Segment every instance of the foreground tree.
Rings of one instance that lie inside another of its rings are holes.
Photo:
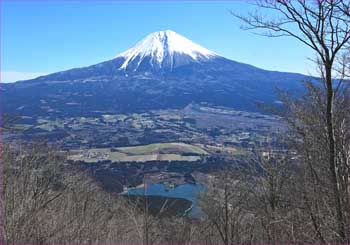
[[[133,243],[141,243],[136,237],[132,221],[127,217],[126,212],[129,208],[122,199],[105,192],[96,184],[94,180],[74,167],[67,164],[64,156],[53,149],[41,144],[23,146],[19,144],[14,145],[4,144],[1,150],[3,169],[3,191],[2,195],[3,229],[3,244],[66,244]]]
[[[206,231],[211,233],[215,232],[220,237],[220,241],[213,241],[213,243],[221,243],[226,245],[229,244],[251,242],[246,228],[247,226],[242,223],[249,222],[245,220],[247,217],[246,207],[249,190],[249,183],[238,170],[228,168],[213,175],[208,183],[206,192],[202,193],[200,199],[200,206],[206,217],[207,221],[211,228],[212,229]]]
[[[265,19],[261,13],[256,13],[243,16],[231,13],[236,17],[242,20],[245,24],[245,29],[263,29],[262,35],[270,37],[278,37],[285,36],[292,37],[314,50],[317,57],[315,61],[320,70],[322,86],[314,86],[308,84],[309,106],[304,106],[303,101],[293,102],[289,101],[288,108],[294,118],[289,125],[293,127],[297,137],[301,136],[304,141],[302,145],[308,148],[297,148],[303,157],[303,162],[308,165],[313,177],[312,180],[317,180],[316,186],[320,186],[323,179],[327,182],[327,188],[326,193],[318,198],[329,197],[325,203],[330,213],[334,214],[334,220],[335,224],[329,225],[324,229],[320,224],[322,217],[316,217],[314,211],[309,213],[320,240],[324,242],[326,238],[322,234],[333,225],[336,229],[330,229],[335,233],[336,241],[341,243],[350,242],[349,221],[349,215],[347,211],[349,207],[349,165],[348,154],[343,154],[348,152],[349,142],[344,138],[349,127],[349,120],[345,115],[344,101],[346,92],[343,82],[346,77],[346,71],[348,67],[346,55],[349,47],[350,33],[350,1],[340,0],[307,1],[303,0],[292,1],[288,0],[267,0],[255,2],[260,9],[279,14],[280,18],[274,19]],[[312,149],[323,154],[319,155],[308,155]],[[319,210],[318,203],[315,208],[309,207],[309,210]],[[318,202],[313,199],[312,204]],[[304,202],[310,203],[308,199]],[[310,161],[313,163],[311,168]]]
[[[294,99],[287,95],[282,96],[285,106],[289,109],[284,113],[284,118],[287,120],[291,137],[289,141],[291,145],[298,153],[298,161],[302,163],[298,167],[298,171],[294,182],[297,183],[295,191],[296,196],[299,200],[299,205],[302,209],[303,213],[309,216],[314,231],[318,239],[316,241],[327,243],[342,240],[349,241],[350,217],[350,204],[349,200],[350,196],[350,174],[349,170],[350,148],[350,99],[348,89],[343,88],[338,91],[334,99],[334,132],[337,172],[337,182],[344,228],[345,233],[345,237],[340,238],[339,229],[339,219],[337,207],[334,198],[334,183],[329,169],[328,158],[329,160],[327,129],[324,125],[325,119],[325,110],[327,101],[324,89],[310,82],[305,83],[307,91],[306,95]]]

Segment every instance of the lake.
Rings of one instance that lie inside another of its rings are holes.
[[[198,200],[200,192],[205,190],[205,187],[201,185],[187,184],[180,185],[173,188],[168,188],[168,186],[163,184],[148,184],[145,191],[144,187],[132,188],[128,189],[128,195],[144,195],[161,196],[177,198],[183,198],[188,200],[192,202],[193,206],[190,215],[193,217],[201,217],[203,214],[198,205]]]

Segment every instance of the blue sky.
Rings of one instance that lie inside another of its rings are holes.
[[[1,0],[1,82],[10,82],[77,67],[81,67],[94,64],[111,59],[132,46],[151,32],[170,29],[211,50],[223,56],[240,62],[247,63],[269,70],[296,72],[307,74],[313,71],[308,58],[312,58],[313,54],[311,50],[292,38],[269,38],[256,35],[251,32],[240,30],[241,22],[230,15],[229,9],[243,14],[254,9],[247,1],[113,1],[39,1],[31,1]]]

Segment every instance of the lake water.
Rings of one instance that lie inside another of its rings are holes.
[[[137,188],[131,188],[128,190],[128,194],[133,195],[152,195],[170,197],[179,198],[183,198],[191,201],[193,205],[190,215],[194,217],[199,217],[203,215],[203,213],[200,209],[198,205],[198,200],[200,192],[205,190],[204,186],[200,185],[186,184],[180,185],[174,188],[167,188],[167,186],[163,184],[150,184],[146,186],[146,192],[143,187]]]

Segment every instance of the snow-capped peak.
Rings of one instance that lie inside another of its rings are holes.
[[[117,57],[123,57],[125,60],[120,69],[127,69],[130,64],[135,71],[138,68],[142,62],[147,62],[153,67],[161,68],[164,67],[169,67],[171,68],[192,62],[198,62],[211,59],[219,55],[196,44],[184,37],[171,30],[161,31],[152,33],[147,36],[130,49],[118,55]]]

